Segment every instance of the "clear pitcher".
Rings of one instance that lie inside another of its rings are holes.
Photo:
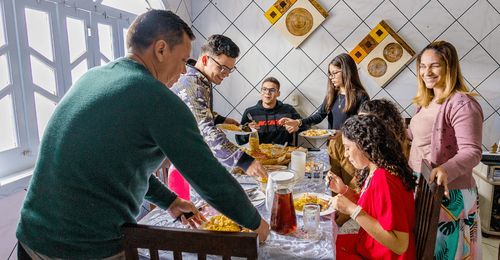
[[[272,183],[273,202],[271,212],[271,218],[270,222],[272,230],[279,234],[285,235],[296,232],[297,223],[293,200],[292,192],[294,181],[294,175],[290,172],[277,172],[272,175],[270,179]]]

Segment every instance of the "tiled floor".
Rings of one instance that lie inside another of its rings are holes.
[[[13,252],[16,244],[15,231],[18,220],[19,212],[22,202],[25,196],[25,191],[21,191],[0,200],[0,212],[2,212],[0,220],[0,259],[17,260],[16,252]],[[482,243],[483,241],[482,251],[484,260],[494,260],[498,259],[498,253],[500,241],[500,237],[483,237]]]
[[[498,259],[498,253],[500,241],[500,237],[483,237],[482,239],[483,247],[482,245],[483,259],[486,260],[493,260]]]

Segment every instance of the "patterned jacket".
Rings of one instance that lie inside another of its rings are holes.
[[[171,90],[180,97],[192,112],[198,124],[199,129],[205,141],[211,149],[215,157],[223,164],[230,167],[238,166],[246,170],[250,165],[255,160],[236,145],[229,141],[223,132],[219,129],[215,127],[216,124],[224,122],[225,118],[213,112],[213,102],[212,83],[198,70],[194,67],[188,66],[187,72],[179,78],[178,82],[174,84]]]

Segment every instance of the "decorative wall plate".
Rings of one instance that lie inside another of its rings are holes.
[[[397,42],[392,42],[385,46],[383,51],[383,55],[386,60],[390,62],[395,62],[399,60],[403,55],[403,49],[400,44],[396,43]]]
[[[372,59],[368,64],[368,69],[367,69],[370,75],[374,77],[380,77],[384,75],[386,73],[387,69],[387,63],[382,59],[377,57],[377,58]]]
[[[303,8],[295,8],[288,13],[286,17],[286,27],[290,33],[296,36],[302,36],[308,33],[312,29],[313,23],[313,17],[309,11]]]
[[[378,23],[367,36],[350,52],[350,56],[354,59],[358,66],[374,80],[379,86],[383,87],[400,72],[403,67],[412,59],[415,54],[413,50],[397,33],[392,30],[389,25],[382,20],[379,24]]]
[[[273,26],[275,29],[279,30],[290,43],[296,48],[323,22],[328,15],[328,12],[315,0],[278,0],[266,11],[265,16]]]

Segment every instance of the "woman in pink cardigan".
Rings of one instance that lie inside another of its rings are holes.
[[[481,259],[481,236],[477,187],[472,175],[472,168],[480,162],[482,150],[482,131],[483,115],[481,107],[472,96],[464,82],[461,72],[457,52],[453,45],[444,41],[437,41],[428,45],[417,57],[417,69],[418,89],[417,94],[413,101],[419,108],[416,114],[412,119],[409,128],[409,133],[412,144],[409,160],[409,164],[415,172],[420,172],[422,158],[430,161],[434,168],[431,175],[430,180],[445,186],[445,196],[442,202],[435,250],[434,255],[436,259]]]

